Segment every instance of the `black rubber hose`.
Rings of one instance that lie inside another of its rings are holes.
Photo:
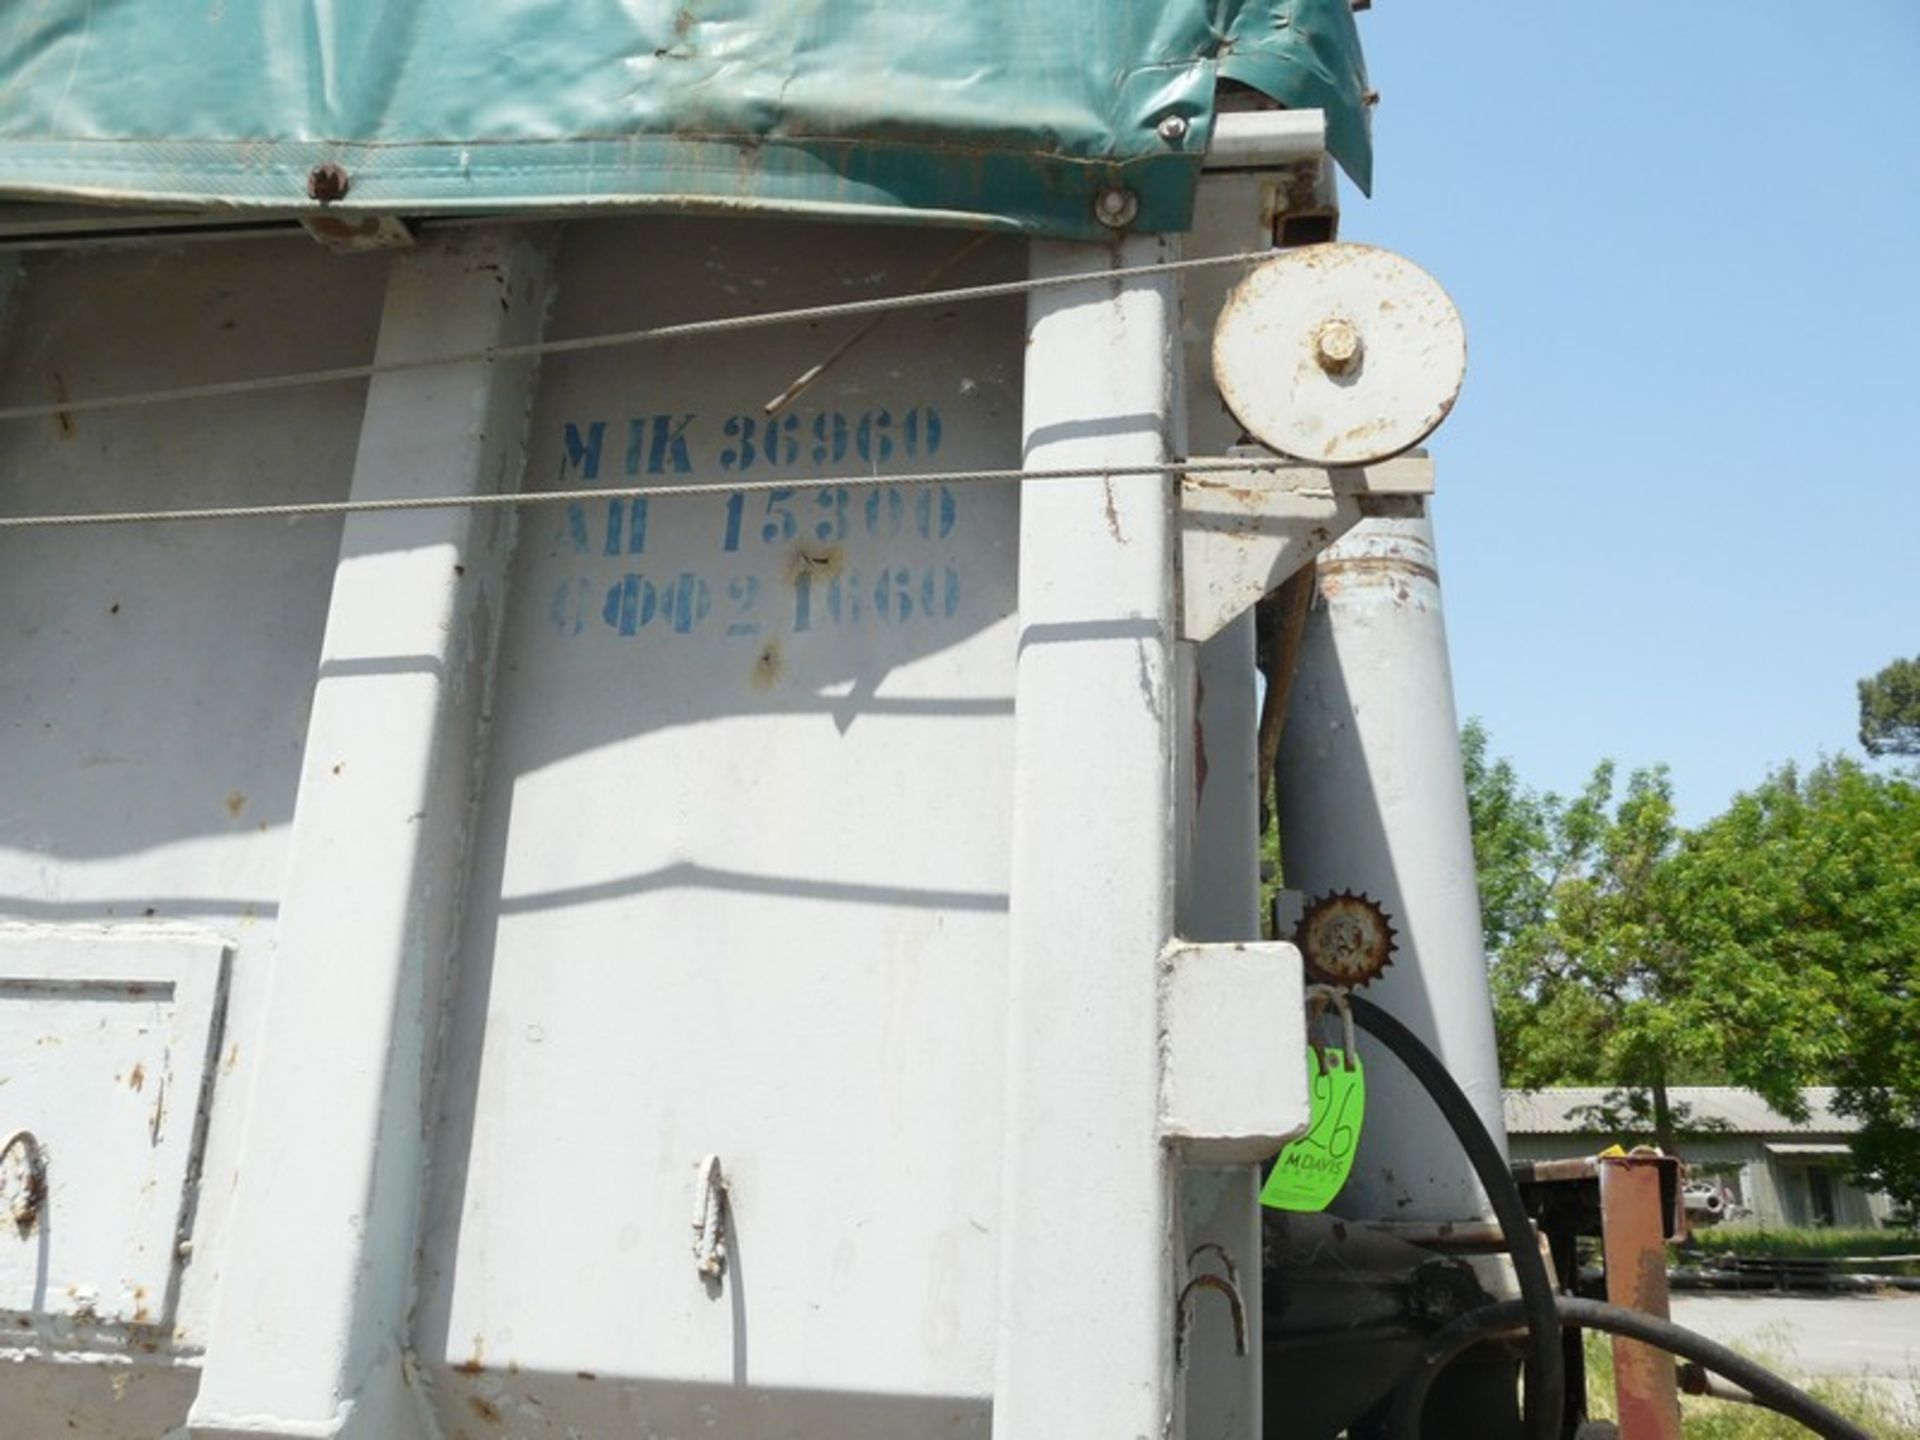
[[[1828,1440],[1872,1440],[1869,1432],[1770,1371],[1727,1347],[1657,1316],[1597,1301],[1560,1295],[1555,1306],[1560,1325],[1603,1331],[1645,1343],[1691,1361],[1747,1389],[1757,1403],[1796,1421]],[[1460,1352],[1498,1332],[1516,1327],[1526,1314],[1522,1302],[1509,1301],[1481,1307],[1453,1321],[1432,1335],[1395,1396],[1388,1432],[1397,1440],[1416,1440],[1426,1395],[1435,1377]]]
[[[1530,1342],[1526,1386],[1526,1431],[1535,1440],[1558,1440],[1561,1430],[1565,1391],[1565,1361],[1560,1342],[1560,1317],[1556,1310],[1554,1285],[1539,1250],[1530,1219],[1504,1156],[1462,1090],[1431,1050],[1400,1022],[1369,1001],[1352,994],[1348,998],[1355,1022],[1386,1046],[1426,1089],[1464,1150],[1492,1206],[1516,1274]]]

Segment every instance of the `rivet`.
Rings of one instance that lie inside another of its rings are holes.
[[[1103,189],[1096,194],[1094,201],[1094,214],[1097,221],[1104,226],[1114,229],[1122,229],[1131,224],[1137,216],[1139,209],[1139,200],[1135,193],[1125,187],[1114,186]]]
[[[1183,142],[1189,131],[1189,123],[1185,117],[1175,114],[1170,114],[1161,119],[1156,128],[1159,138],[1165,143],[1171,146],[1178,146]]]
[[[321,204],[329,204],[344,198],[350,187],[350,179],[346,171],[338,165],[330,162],[315,166],[310,172],[307,181],[307,192],[310,198]]]

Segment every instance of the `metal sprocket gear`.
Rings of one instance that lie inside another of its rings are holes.
[[[1318,897],[1307,902],[1295,936],[1310,979],[1317,982],[1347,988],[1365,987],[1391,963],[1398,935],[1381,905],[1365,895],[1343,890]]]

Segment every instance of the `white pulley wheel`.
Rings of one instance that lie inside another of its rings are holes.
[[[1262,262],[1234,288],[1223,307],[1213,338],[1216,386],[1232,413],[1256,440],[1291,459],[1327,466],[1358,466],[1380,462],[1416,446],[1440,425],[1457,399],[1466,366],[1465,330],[1458,312],[1438,281],[1407,259],[1384,249],[1354,244],[1325,244],[1290,250]]]

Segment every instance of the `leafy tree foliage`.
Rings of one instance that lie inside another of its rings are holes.
[[[1695,982],[1721,1015],[1739,1008],[1758,1023],[1746,1040],[1755,1063],[1741,1066],[1736,1082],[1756,1087],[1778,1106],[1782,1084],[1825,1082],[1839,1086],[1838,1107],[1864,1122],[1853,1149],[1856,1172],[1907,1206],[1920,1202],[1920,790],[1906,777],[1876,775],[1848,760],[1828,760],[1804,773],[1781,769],[1689,837],[1678,882],[1687,904],[1675,917],[1676,937],[1695,965]]]
[[[1663,920],[1671,906],[1671,862],[1680,844],[1668,777],[1662,769],[1636,770],[1621,784],[1613,762],[1602,762],[1575,797],[1540,794],[1522,784],[1507,761],[1489,761],[1483,728],[1470,722],[1463,743],[1503,1068],[1509,1083],[1525,1086],[1574,1083],[1603,1084],[1648,1095],[1654,1134],[1670,1145],[1678,1128],[1665,1094],[1670,1084],[1697,1078],[1721,1060],[1675,1008],[1687,995],[1688,970]]]
[[[1875,757],[1920,755],[1920,658],[1895,660],[1874,675],[1859,682],[1859,739],[1868,754]]]
[[[1534,792],[1501,760],[1491,759],[1484,729],[1469,723],[1463,745],[1503,1065],[1510,1084],[1604,1084],[1617,1092],[1608,1122],[1671,1145],[1690,1125],[1667,1100],[1672,1084],[1727,1083],[1754,1089],[1785,1114],[1800,1115],[1802,1085],[1836,1083],[1841,1107],[1866,1125],[1854,1154],[1862,1177],[1908,1204],[1920,1201],[1920,795],[1909,779],[1876,775],[1847,760],[1826,761],[1808,772],[1781,769],[1691,834],[1677,826],[1664,769],[1635,770],[1622,783],[1612,762],[1602,762],[1573,798]]]

